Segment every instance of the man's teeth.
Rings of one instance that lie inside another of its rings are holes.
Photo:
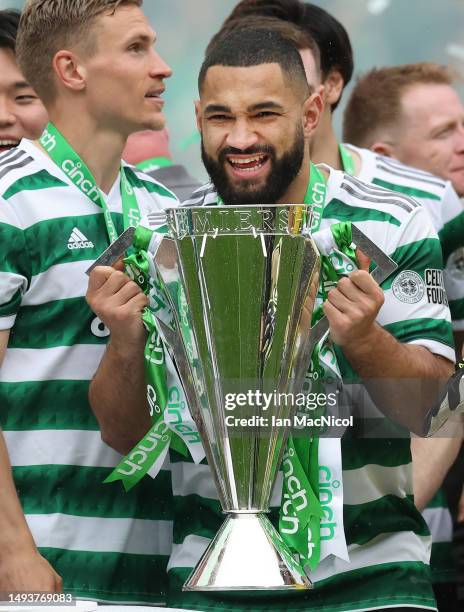
[[[247,158],[229,158],[229,161],[232,166],[241,171],[245,171],[252,172],[258,170],[263,166],[266,161],[266,155],[260,155]]]
[[[15,146],[19,144],[19,141],[5,140],[1,140],[0,138],[0,146]]]
[[[265,156],[261,155],[261,156],[252,157],[248,158],[229,158],[229,161],[233,164],[238,164],[243,165],[241,164],[259,163],[264,161],[265,157]]]

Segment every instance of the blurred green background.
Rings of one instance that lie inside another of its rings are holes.
[[[371,67],[426,60],[432,60],[449,64],[460,70],[464,68],[464,0],[315,0],[315,4],[320,5],[342,22],[350,35],[355,54],[355,74],[362,73]],[[193,101],[197,95],[196,79],[206,45],[233,7],[237,4],[237,0],[145,0],[144,8],[159,36],[158,49],[174,70],[174,75],[168,82],[166,111],[171,137],[171,149],[176,160],[188,166],[191,173],[201,179],[205,179],[205,174],[200,160],[198,140],[192,137],[195,131]],[[24,0],[0,0],[0,8],[21,8]],[[336,113],[337,128],[340,132],[343,104]],[[460,92],[464,96],[464,88],[460,85]]]

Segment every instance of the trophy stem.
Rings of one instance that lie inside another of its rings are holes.
[[[312,584],[278,533],[264,513],[230,513],[196,567],[183,587],[184,591],[283,590],[306,590],[312,588]]]

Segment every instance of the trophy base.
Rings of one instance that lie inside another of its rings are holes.
[[[183,587],[183,591],[210,591],[307,590],[313,587],[311,582],[265,514],[234,513],[229,515]]]

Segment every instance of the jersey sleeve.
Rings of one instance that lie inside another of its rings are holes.
[[[382,285],[385,297],[385,301],[376,321],[401,342],[420,345],[426,347],[433,353],[444,357],[454,362],[455,358],[450,315],[443,277],[443,260],[440,242],[427,213],[422,207],[417,207],[392,235],[389,244],[389,254],[399,267]]]
[[[31,281],[30,262],[27,246],[23,230],[17,216],[9,203],[0,198],[0,331],[8,330],[13,327],[23,296]]]

